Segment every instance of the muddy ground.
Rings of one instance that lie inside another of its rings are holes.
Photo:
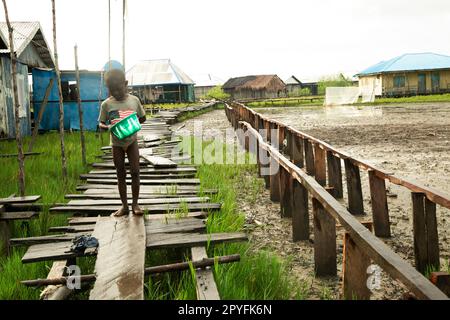
[[[398,106],[356,107],[266,108],[257,110],[331,144],[382,169],[392,172],[401,177],[407,177],[446,192],[450,194],[450,104],[403,104]],[[326,279],[314,279],[313,241],[292,242],[290,219],[280,219],[279,204],[270,202],[268,190],[264,190],[258,197],[256,202],[246,199],[245,192],[240,192],[239,207],[246,215],[252,231],[252,241],[255,248],[271,248],[281,255],[291,259],[292,274],[299,279],[299,283],[308,287],[310,298],[340,298],[341,277]],[[392,238],[384,241],[398,254],[414,264],[414,256],[412,234],[411,198],[408,189],[387,183],[389,212],[392,226]],[[450,210],[438,207],[437,216],[440,245],[441,265],[447,266],[450,255]],[[185,122],[184,133],[193,132],[195,121],[201,121],[204,130],[213,129],[223,132],[230,127],[222,109],[199,116]],[[405,291],[402,286],[382,272],[381,288],[373,292],[372,299],[399,299]],[[362,217],[362,221],[371,221],[370,196],[366,172],[361,171],[366,215]],[[338,274],[340,274],[342,255],[342,230],[338,230]],[[215,135],[209,132],[203,138],[210,138]],[[228,138],[227,142],[232,144],[232,139]]]

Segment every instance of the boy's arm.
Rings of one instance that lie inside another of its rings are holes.
[[[101,105],[99,117],[98,121],[99,123],[99,127],[100,129],[104,129],[109,130],[109,128],[110,126],[106,124],[107,118],[106,105],[104,101]]]
[[[137,113],[139,120],[140,123],[144,123],[146,120],[146,114],[145,110],[140,101],[139,98],[136,97],[137,102],[138,104]]]

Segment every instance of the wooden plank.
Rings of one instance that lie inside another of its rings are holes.
[[[167,198],[145,199],[139,199],[138,202],[141,205],[159,204],[174,203],[192,203],[205,202],[209,201],[210,197],[187,197],[183,198]],[[72,200],[68,202],[68,205],[72,206],[96,206],[103,205],[107,206],[114,205],[120,205],[123,203],[119,200],[112,199],[110,200]],[[132,203],[132,199],[128,199],[128,204],[131,205]]]
[[[194,173],[198,170],[194,167],[189,167],[179,166],[175,168],[156,168],[152,167],[140,168],[140,173],[143,174],[149,174],[147,175],[153,174],[174,173]],[[89,171],[89,174],[116,174],[116,170],[114,169],[94,169]],[[128,167],[127,169],[127,173],[131,172],[130,171]]]
[[[72,242],[70,241],[63,241],[59,242],[54,242],[50,243],[38,244],[30,246],[22,258],[22,263],[27,263],[43,261],[50,260],[65,260],[82,256],[86,256],[87,254],[71,252],[70,249]],[[92,252],[87,255],[95,255],[95,252]]]
[[[270,173],[270,200],[275,202],[279,202],[280,201],[279,184],[280,181],[279,170],[280,169],[278,164],[274,159],[270,158],[270,169],[269,167]]]
[[[308,199],[308,192],[306,188],[298,182],[295,178],[293,181],[293,202],[292,223],[292,227],[293,241],[308,240],[310,232],[309,222]]]
[[[326,184],[326,151],[319,146],[321,145],[315,144],[314,147],[314,166],[315,178],[318,183],[323,186],[327,185]]]
[[[289,173],[285,168],[280,166],[280,205],[281,217],[292,217],[293,197],[293,180]]]
[[[341,159],[335,156],[331,151],[327,151],[327,157],[328,179],[328,185],[334,189],[332,193],[335,198],[339,199],[343,199],[343,187],[342,178]]]
[[[196,269],[196,282],[197,300],[220,300],[220,296],[215,282],[213,272],[210,267],[205,269]],[[191,252],[192,260],[195,261],[202,260],[208,258],[207,253],[205,247],[192,247]]]
[[[187,178],[173,179],[153,179],[147,180],[140,178],[140,184],[143,185],[195,185],[200,184],[200,180],[195,178],[190,178],[192,179]],[[102,184],[117,185],[117,179],[87,179],[87,184]],[[126,179],[126,183],[131,186],[131,179]]]
[[[167,158],[162,157],[158,156],[142,155],[140,155],[140,156],[155,167],[176,167],[177,165],[176,163]]]
[[[364,213],[363,197],[362,192],[360,173],[359,168],[352,163],[348,158],[344,160],[345,165],[346,179],[347,183],[349,212],[355,215],[363,215]]]
[[[200,190],[200,187],[197,185],[141,185],[140,190],[140,194],[145,194],[156,193],[160,194],[169,193],[174,194],[181,191],[187,191],[191,192]],[[78,185],[77,190],[81,191],[85,190],[85,194],[111,193],[118,192],[117,185],[90,184],[83,185]],[[127,192],[132,192],[131,186],[127,186]]]
[[[10,212],[0,213],[0,220],[8,220],[6,221],[15,220],[27,220],[38,217],[40,213],[38,212],[30,211],[27,211],[23,212]]]
[[[315,169],[314,163],[314,159],[313,146],[311,142],[309,140],[303,139],[304,150],[305,156],[306,167],[306,171],[308,174],[313,176],[315,173],[314,169]]]
[[[40,299],[45,300],[63,300],[69,296],[74,290],[68,289],[66,285],[49,285],[40,293]],[[53,262],[52,266],[47,276],[47,279],[56,279],[60,278],[64,276],[67,264],[67,260],[61,260]]]
[[[150,220],[145,220],[145,227],[147,235],[161,233],[182,233],[197,232],[205,230],[206,226],[205,221],[200,219],[190,218],[188,219],[172,219],[164,221]]]
[[[385,180],[380,178],[376,176],[373,170],[368,171],[371,196],[372,215],[373,217],[374,229],[375,235],[379,237],[391,237],[388,206],[386,192]]]
[[[368,275],[367,270],[370,265],[370,259],[364,251],[359,248],[348,233],[344,233],[343,260],[343,294],[345,299],[350,300],[370,300],[371,292],[367,285],[367,281]]]
[[[142,173],[140,175],[140,179],[144,180],[155,179],[162,179],[191,178],[195,176],[195,172],[183,172],[179,173],[166,173],[158,174],[152,173],[148,174]],[[114,174],[82,174],[80,175],[80,179],[84,180],[89,179],[116,179],[118,175]],[[127,178],[131,178],[131,174],[127,173]]]
[[[140,148],[139,151],[140,156],[145,155],[152,155],[153,153],[153,148]]]
[[[432,202],[425,203],[425,194],[412,192],[413,216],[414,249],[415,257],[415,265],[417,270],[424,274],[427,272],[428,268],[432,267],[439,269],[440,264],[439,257],[439,246],[437,233],[436,212],[435,206]]]
[[[154,193],[140,194],[138,199],[147,199],[168,198],[179,198],[194,197],[199,193],[195,191],[191,192],[187,191],[185,192],[181,192],[174,194],[162,194]],[[115,199],[120,199],[119,193],[115,192],[110,194],[104,194],[100,193],[96,194],[66,194],[65,197],[67,199],[96,199],[100,200]],[[127,197],[132,198],[132,193],[127,193]]]
[[[314,234],[314,254],[315,272],[317,277],[332,276],[336,276],[337,272],[336,236],[336,232],[335,219],[329,214],[325,210],[321,203],[317,199],[313,198]]]
[[[223,233],[201,234],[195,234],[197,233],[189,234],[182,233],[168,234],[163,234],[147,235],[147,247],[153,249],[157,248],[182,247],[187,247],[204,246],[210,244],[215,244],[227,242],[247,241],[248,239],[245,233],[236,233]]]
[[[31,203],[36,201],[40,199],[42,197],[39,195],[32,195],[34,196],[15,197],[4,198],[0,198],[0,204],[4,204],[23,203]]]
[[[304,153],[303,139],[299,136],[295,134],[292,134],[293,139],[292,146],[292,156],[291,160],[294,164],[300,168],[304,168],[304,160],[303,151]]]
[[[195,219],[205,218],[208,216],[208,212],[191,212],[179,217],[171,217],[166,214],[158,214],[146,215],[145,218],[146,221],[159,221],[157,220],[164,221],[170,221],[171,219],[184,220],[182,219],[197,218]],[[73,217],[68,219],[68,223],[71,225],[94,224],[95,224],[98,218],[99,217]]]
[[[144,219],[138,216],[116,218],[112,217],[108,220],[104,219],[100,219],[96,224],[93,236],[97,238],[99,242],[95,267],[96,280],[93,288],[90,292],[89,300],[144,300],[144,277],[146,238]]]
[[[173,204],[149,205],[145,205],[141,206],[141,210],[148,211],[149,214],[157,213],[161,213],[184,210],[192,211],[205,210],[217,210],[221,208],[221,204],[217,203],[185,203],[187,204],[171,203]],[[50,213],[61,213],[70,212],[88,214],[109,214],[119,210],[121,206],[61,206],[50,208]]]

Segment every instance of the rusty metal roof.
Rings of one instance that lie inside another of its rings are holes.
[[[31,42],[42,60],[46,65],[46,67],[53,68],[54,64],[53,57],[44,36],[39,22],[33,21],[35,22],[10,22],[13,29],[13,34],[14,48],[17,56],[19,57]],[[8,48],[0,49],[0,53],[9,53],[9,37],[8,28],[6,22],[0,22],[0,32],[1,38]]]
[[[280,79],[279,79],[277,75],[253,75],[251,76],[246,76],[242,77],[230,78],[223,86],[224,89],[242,89],[259,90],[263,89],[268,86],[271,81],[275,78],[278,78],[280,82],[284,85],[284,82]]]
[[[142,61],[133,66],[126,74],[129,86],[163,85],[168,84],[194,84],[194,81],[178,67],[171,62],[170,59],[161,59],[159,60],[148,60]]]

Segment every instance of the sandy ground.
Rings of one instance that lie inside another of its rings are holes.
[[[287,108],[272,108],[258,109],[258,112],[266,114],[327,142],[337,147],[401,177],[407,177],[446,192],[450,194],[450,104],[404,105],[398,106],[369,107]],[[239,207],[246,215],[252,230],[252,242],[256,248],[270,248],[291,260],[292,274],[307,285],[311,298],[340,298],[340,277],[321,279],[314,279],[313,245],[311,241],[292,242],[290,219],[280,219],[279,204],[269,201],[269,194],[266,190],[259,195],[256,203],[245,198],[245,192],[241,192]],[[414,259],[410,192],[405,188],[387,183],[389,197],[388,202],[392,227],[392,238],[385,241],[393,250],[412,263]],[[193,131],[195,121],[201,121],[204,130],[213,129],[223,132],[230,127],[222,109],[185,121],[184,134]],[[447,265],[450,254],[450,224],[449,210],[438,207],[437,214],[439,232],[441,265]],[[374,291],[372,299],[399,299],[405,291],[402,286],[382,272],[381,288]],[[366,215],[361,220],[371,221],[370,197],[366,173],[361,171]],[[342,229],[338,234],[338,274],[340,274],[342,255]],[[207,133],[203,138],[211,138],[215,134]],[[229,137],[228,142],[233,142]]]

